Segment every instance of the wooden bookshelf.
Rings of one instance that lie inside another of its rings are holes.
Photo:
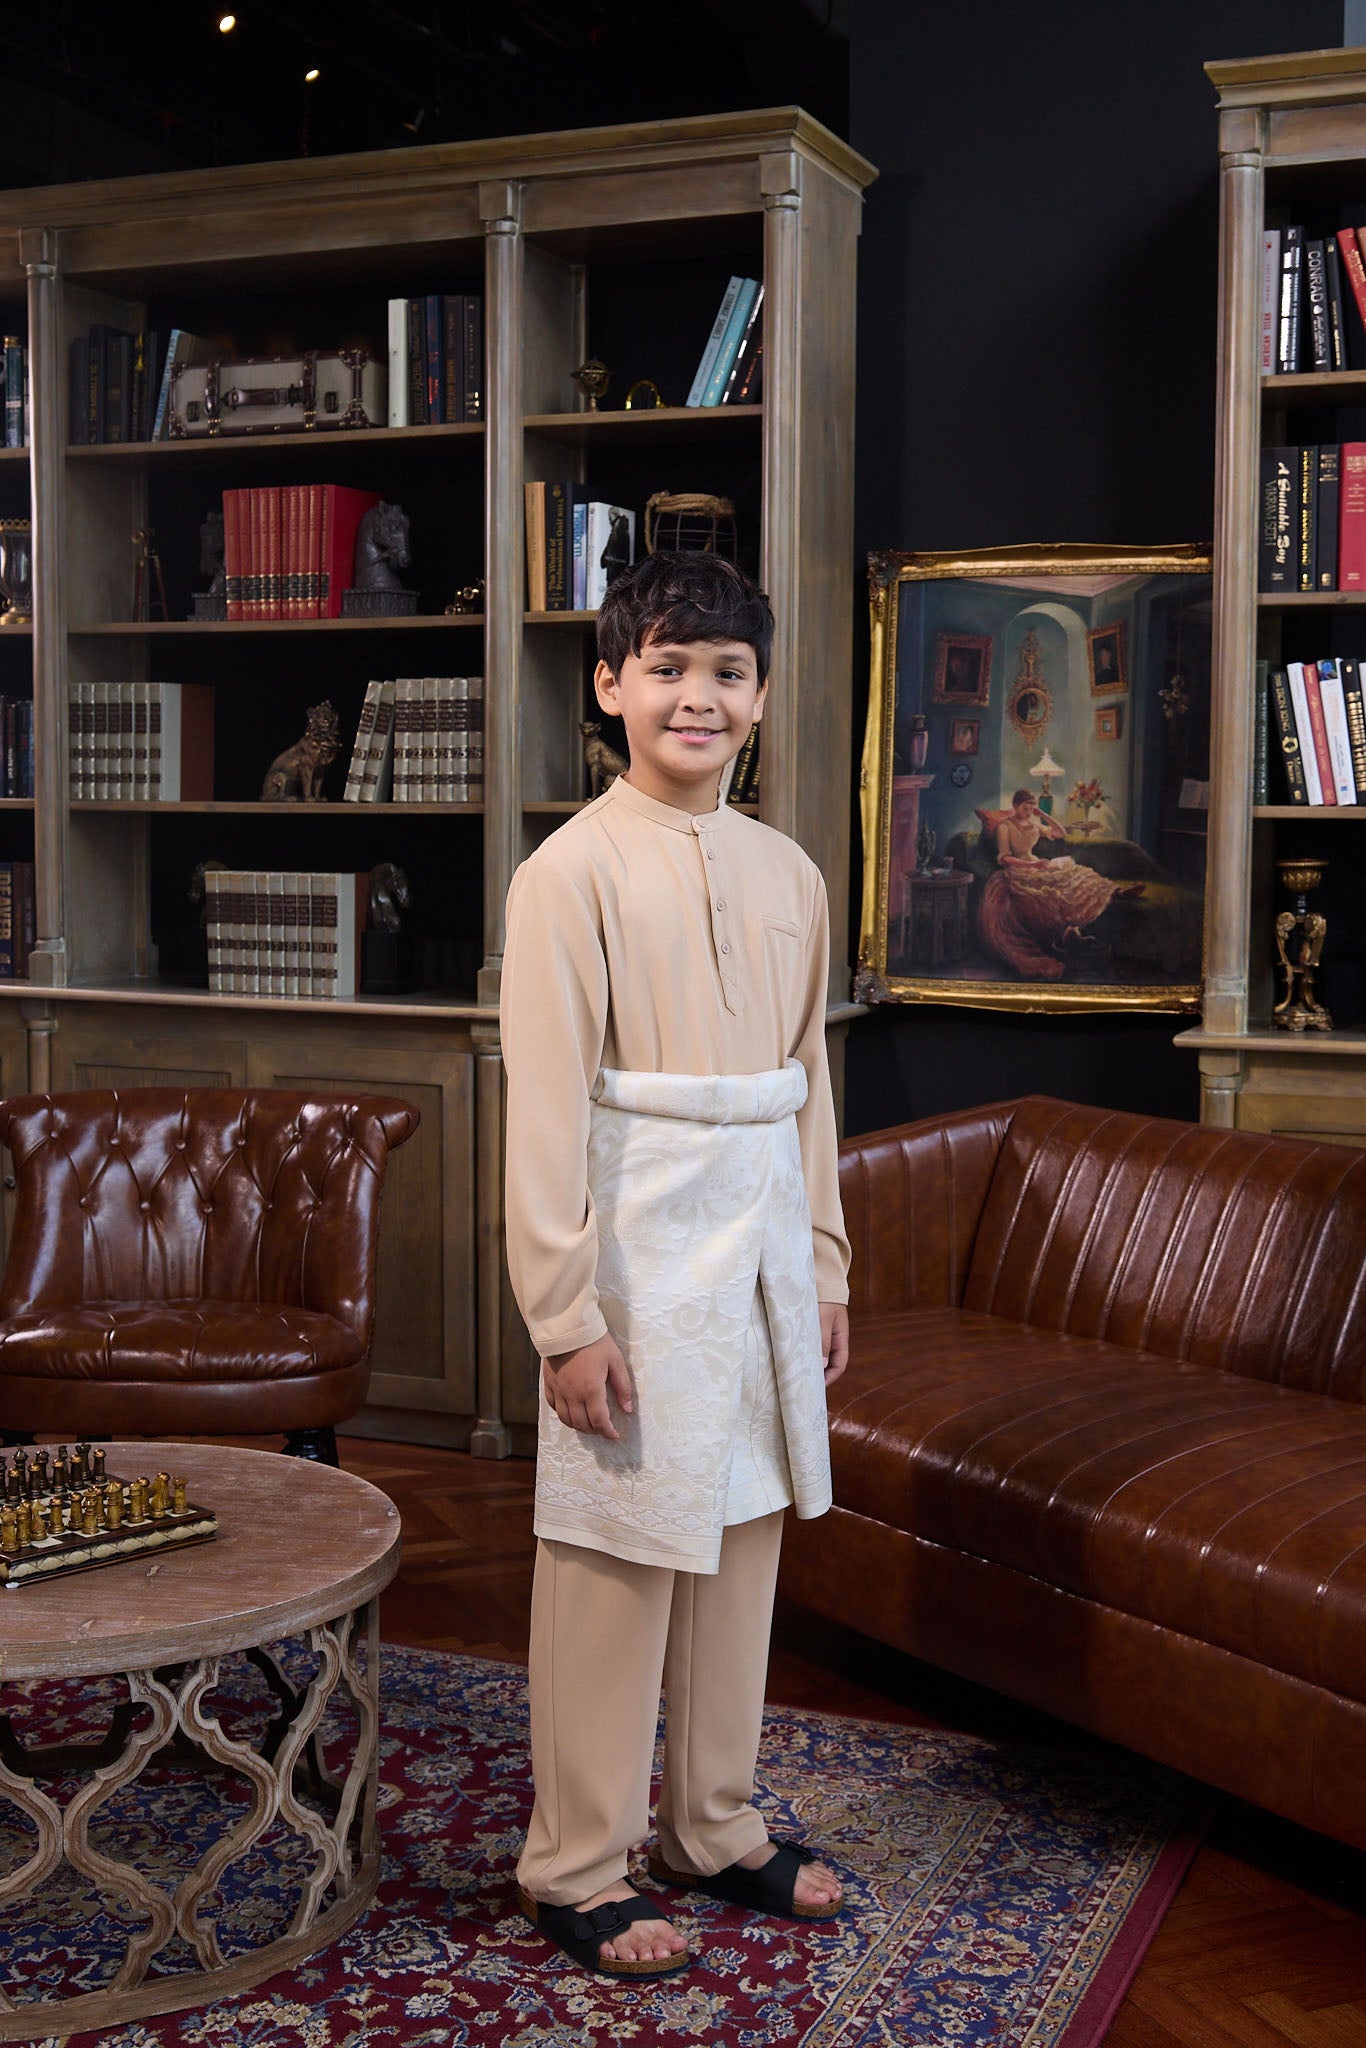
[[[515,865],[587,795],[577,722],[589,714],[594,615],[525,610],[523,482],[568,478],[639,512],[654,489],[709,489],[737,500],[743,548],[773,598],[775,690],[763,726],[760,815],[803,843],[826,874],[832,911],[831,1054],[837,1078],[850,1017],[847,931],[854,580],[851,576],[856,248],[869,164],[799,109],[769,111],[0,193],[0,298],[26,299],[35,446],[0,455],[33,483],[37,799],[0,830],[28,836],[37,871],[38,934],[29,983],[1,988],[0,1088],[207,1082],[372,1087],[409,1096],[424,1122],[390,1166],[367,1431],[501,1453],[534,1439],[538,1369],[506,1284],[501,1258],[502,1088],[498,1011],[505,899]],[[233,336],[226,354],[265,355],[367,335],[382,355],[388,297],[480,291],[486,342],[484,418],[477,423],[73,446],[68,423],[68,344],[95,324]],[[202,858],[250,869],[403,865],[412,886],[411,930],[430,979],[415,992],[329,1004],[210,994],[194,965],[198,913],[186,891]],[[317,480],[361,483],[404,505],[421,614],[402,619],[193,622],[199,524],[224,487]],[[157,678],[214,686],[217,768],[214,799],[194,804],[72,801],[67,786],[67,701],[73,684]],[[440,663],[485,677],[484,802],[352,805],[338,801],[366,680]],[[680,403],[732,273],[764,278],[765,388],[760,405],[690,409]],[[323,803],[264,805],[243,800],[321,696],[338,706],[344,743]],[[155,527],[172,617],[133,619],[131,535]],[[610,363],[609,399],[594,413],[569,374],[592,352]],[[483,611],[447,616],[439,607],[482,576]],[[625,392],[648,375],[672,404],[624,408]]]
[[[1345,654],[1366,656],[1366,592],[1260,593],[1256,590],[1260,445],[1354,438],[1333,424],[1332,408],[1366,401],[1366,370],[1259,375],[1262,226],[1298,221],[1313,235],[1337,226],[1341,203],[1359,204],[1366,187],[1366,49],[1343,49],[1208,65],[1220,108],[1221,198],[1215,663],[1205,992],[1202,1023],[1177,1039],[1200,1058],[1203,1118],[1215,1125],[1366,1142],[1366,1004],[1352,1009],[1351,974],[1342,979],[1348,1005],[1331,1033],[1291,1034],[1270,1022],[1277,989],[1273,922],[1288,901],[1278,888],[1275,859],[1329,847],[1330,868],[1359,888],[1366,846],[1332,827],[1366,820],[1366,808],[1253,803],[1255,663]],[[1311,902],[1328,913],[1326,999],[1331,1000],[1331,962],[1362,959],[1355,918],[1337,913],[1326,891]],[[1296,426],[1293,408],[1314,406],[1313,432]],[[1303,613],[1329,613],[1317,628]]]

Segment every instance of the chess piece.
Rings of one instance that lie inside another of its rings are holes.
[[[88,1536],[98,1533],[100,1497],[92,1491],[87,1490],[83,1495],[81,1501],[81,1533]]]
[[[159,1471],[152,1482],[150,1510],[153,1520],[163,1519],[167,1511],[169,1498],[170,1480],[167,1472]]]
[[[119,1529],[123,1519],[123,1493],[121,1484],[117,1479],[108,1481],[105,1493],[105,1520],[108,1527],[113,1530]]]
[[[406,616],[416,614],[417,594],[403,588],[397,571],[410,566],[410,523],[402,507],[384,501],[370,508],[361,520],[356,539],[352,585],[342,595],[342,617]]]
[[[130,1521],[141,1522],[148,1520],[147,1506],[148,1482],[146,1478],[139,1476],[132,1481],[130,1487]]]
[[[45,1495],[50,1491],[48,1475],[49,1452],[41,1447],[35,1451],[33,1463],[35,1486],[39,1494]]]
[[[19,1500],[15,1510],[19,1548],[27,1547],[31,1539],[31,1514],[28,1500]]]
[[[64,1493],[69,1489],[70,1479],[67,1450],[65,1446],[59,1446],[55,1454],[52,1469],[52,1487],[55,1492]]]
[[[224,518],[221,510],[208,512],[199,528],[200,544],[199,573],[211,579],[207,591],[193,593],[193,619],[198,620],[225,620],[227,615]]]
[[[601,736],[601,725],[595,721],[583,720],[578,723],[582,738],[584,759],[589,772],[591,797],[596,798],[630,766],[627,759],[615,751]]]
[[[84,1486],[89,1477],[89,1460],[91,1447],[88,1442],[78,1441],[74,1449],[71,1462],[71,1479],[73,1486]]]
[[[106,1476],[106,1454],[102,1447],[96,1446],[91,1453],[90,1466],[92,1479],[98,1484],[103,1483]]]
[[[187,1491],[188,1483],[185,1477],[181,1476],[175,1478],[173,1482],[173,1512],[178,1515],[185,1515],[188,1511]]]
[[[29,1492],[29,1483],[28,1460],[25,1450],[21,1448],[15,1451],[12,1468],[15,1484],[16,1497],[21,1500],[26,1500]]]
[[[15,1507],[7,1503],[0,1508],[0,1550],[14,1552],[18,1547],[17,1514]]]

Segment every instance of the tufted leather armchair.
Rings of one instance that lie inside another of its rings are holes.
[[[15,1097],[0,1103],[0,1141],[12,1155],[16,1197],[13,1229],[0,1297],[0,1429],[75,1437],[286,1433],[290,1450],[336,1463],[334,1425],[360,1409],[367,1387],[381,1193],[389,1151],[409,1139],[420,1121],[417,1109],[393,1098],[312,1095],[294,1090],[136,1088]]]

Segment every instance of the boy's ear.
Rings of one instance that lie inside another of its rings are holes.
[[[617,677],[604,661],[599,660],[596,665],[593,679],[595,694],[601,707],[613,715],[619,715],[619,689]]]
[[[761,721],[769,687],[767,678],[757,689],[753,713],[753,721],[756,725]]]

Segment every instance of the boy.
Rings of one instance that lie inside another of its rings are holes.
[[[630,769],[523,863],[510,888],[501,1013],[508,1086],[506,1223],[511,1281],[542,1363],[530,1676],[534,1811],[518,1874],[527,1917],[584,1966],[617,1976],[663,1976],[691,1960],[685,1941],[626,1880],[628,1849],[645,1834],[661,1675],[667,1700],[668,1737],[652,1875],[764,1910],[818,1919],[839,1911],[839,1882],[802,1847],[771,1844],[752,1798],[783,1509],[817,1516],[831,1503],[824,1392],[847,1362],[848,1248],[840,1209],[824,1025],[828,937],[823,879],[796,844],[718,801],[721,774],[763,712],[774,620],[765,597],[738,569],[711,554],[653,555],[611,585],[598,617],[597,699],[626,724]]]

